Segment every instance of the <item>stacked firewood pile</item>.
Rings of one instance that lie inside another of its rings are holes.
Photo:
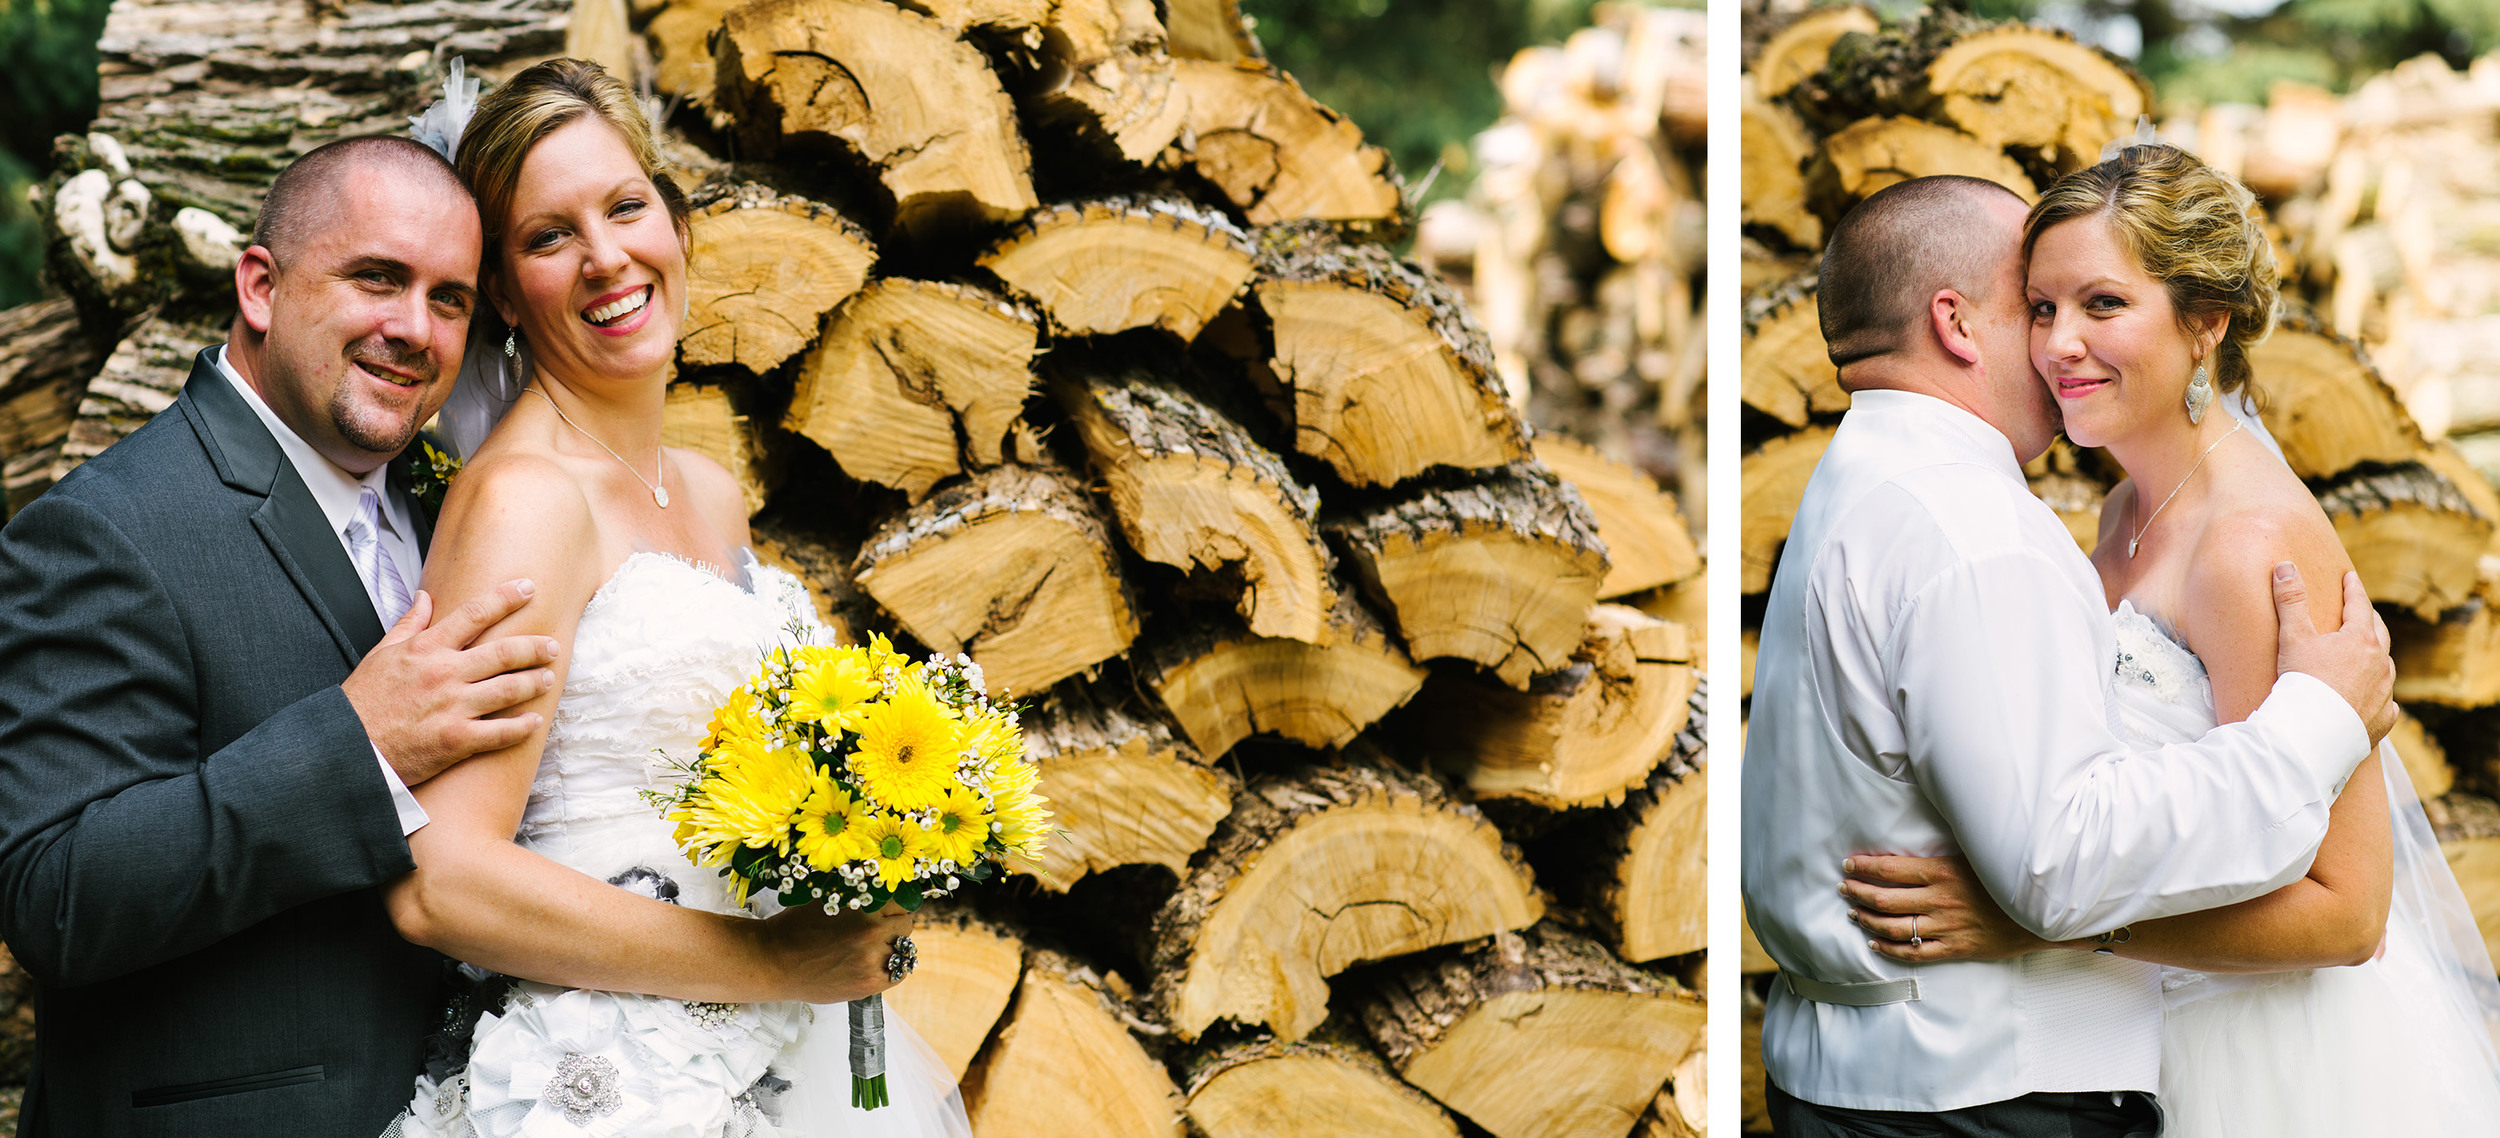
[[[2500,594],[2500,497],[2474,462],[2440,435],[2500,426],[2500,372],[2461,347],[2500,318],[2500,261],[2491,260],[2500,61],[2486,60],[2467,76],[2427,59],[2362,87],[2349,101],[2299,88],[2279,89],[2272,108],[2219,108],[2162,133],[2244,179],[2260,194],[2287,278],[2281,324],[2253,354],[2264,422],[2320,501],[2398,639],[2399,699],[2408,710],[2395,742],[2495,947],[2500,949],[2500,809],[2487,796],[2500,793],[2500,632],[2489,607]],[[2151,107],[2150,89],[2127,66],[2056,31],[1938,12],[1893,25],[1854,5],[1780,12],[1754,2],[1747,13],[1743,119],[1745,261],[1742,586],[1749,624],[1757,619],[1803,486],[1847,404],[1819,337],[1814,261],[1828,227],[1858,199],[1904,178],[1949,172],[1991,178],[2030,198],[2060,176],[2086,165]],[[2097,536],[2099,501],[2122,472],[2104,455],[2060,443],[2028,469],[2034,490],[2061,514],[2086,550]],[[1755,632],[1745,630],[1747,695]],[[1774,967],[1754,949],[1746,969]]]
[[[105,33],[104,109],[89,136],[65,139],[42,201],[64,299],[0,316],[0,448],[20,502],[172,400],[197,348],[225,336],[233,259],[268,179],[293,155],[338,135],[403,129],[455,55],[494,79],[561,50],[648,72],[672,111],[666,147],[695,203],[690,312],[669,397],[669,438],[717,457],[747,484],[759,552],[810,579],[831,622],[980,662],[992,686],[1031,700],[1024,724],[1062,828],[1044,870],[924,922],[921,969],[892,999],[960,1073],[977,1130],[1048,1134],[1675,1134],[1699,1132],[1704,780],[1698,631],[1614,599],[1660,606],[1700,565],[1671,501],[1636,467],[1523,423],[1483,329],[1449,284],[1385,247],[1409,227],[1405,190],[1382,153],[1273,66],[1224,0],[951,3],[467,0],[272,8],[123,0]]]
[[[1704,12],[1600,3],[1593,24],[1559,45],[1527,47],[1511,60],[1500,76],[1506,116],[1471,144],[1477,176],[1467,199],[1437,202],[1422,215],[1416,252],[1459,281],[1484,323],[1497,366],[1515,399],[1523,393],[1533,422],[1594,443],[1607,456],[1633,463],[1674,488],[1697,521],[1704,497],[1703,195],[1700,174],[1707,121],[1703,85]]]

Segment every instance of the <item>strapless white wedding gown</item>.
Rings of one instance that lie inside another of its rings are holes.
[[[970,1130],[951,1072],[887,1007],[889,1104],[872,1112],[851,1108],[847,1006],[796,1003],[710,1004],[514,981],[501,1005],[478,1016],[464,1065],[419,1079],[409,1111],[385,1132],[386,1138],[849,1138],[969,1138]],[[720,913],[738,913],[717,870],[694,867],[679,851],[661,811],[639,794],[673,777],[672,762],[692,762],[715,707],[752,675],[769,646],[824,633],[805,588],[786,572],[747,562],[744,585],[665,553],[635,552],[585,606],[570,653],[571,664],[516,842],[576,870],[661,900]],[[759,897],[747,911],[761,916],[772,903]]]
[[[2394,825],[2395,885],[2383,956],[2364,965],[2277,973],[2228,975],[2164,969],[2165,1015],[2159,1098],[2165,1114],[2164,1138],[2423,1138],[2500,1135],[2500,1060],[2494,1036],[2500,1029],[2500,981],[2396,755],[2390,747],[2381,754]],[[2193,741],[2214,727],[2218,715],[2202,662],[2129,601],[2117,610],[2116,706],[2124,733],[2139,747]]]

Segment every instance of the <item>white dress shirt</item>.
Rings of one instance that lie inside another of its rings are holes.
[[[2155,1090],[2162,1006],[2156,965],[2064,949],[2008,960],[1908,965],[1874,953],[1837,892],[1841,859],[1855,853],[1966,856],[1992,895],[2021,923],[2050,939],[2070,939],[2258,896],[2303,876],[2325,831],[2333,798],[2369,746],[2359,717],[2313,676],[2286,673],[2247,722],[2220,727],[2195,743],[2132,751],[2112,725],[2114,632],[2099,580],[2062,522],[2029,491],[2006,436],[1975,416],[1930,396],[1879,390],[1859,393],[1806,488],[1765,611],[1743,770],[1743,884],[1749,920],[1763,947],[1794,978],[1885,993],[1896,1002],[1826,1002],[1774,983],[1764,1025],[1763,1056],[1772,1082],[1805,1101],[1854,1109],[1942,1111],[2044,1091]]]
[[[417,581],[423,563],[405,501],[387,488],[387,464],[361,477],[338,467],[309,445],[269,408],[258,392],[227,363],[225,347],[216,349],[215,366],[267,427],[323,512],[343,551],[350,550],[346,529],[356,519],[362,490],[371,486],[381,500],[380,554],[392,559],[403,581]],[[374,751],[390,790],[404,835],[412,834],[430,820],[377,745]],[[372,596],[372,583],[365,584],[379,619],[385,610],[381,598]]]

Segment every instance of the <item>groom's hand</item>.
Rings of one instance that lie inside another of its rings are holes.
[[[509,581],[467,602],[437,623],[431,623],[432,596],[420,590],[408,611],[341,684],[371,741],[408,786],[414,787],[469,756],[517,745],[539,728],[542,717],[533,712],[500,719],[488,717],[543,695],[554,685],[554,675],[544,667],[556,659],[556,640],[538,635],[510,636],[479,642],[480,635],[526,605],[535,589],[529,580]]]
[[[847,912],[829,916],[816,906],[803,906],[755,923],[769,967],[780,977],[781,998],[821,1004],[848,1001],[883,992],[896,983],[887,977],[885,966],[895,939],[909,935],[913,928],[913,916],[890,903],[874,913]]]
[[[2318,633],[2308,611],[2308,597],[2297,567],[2287,560],[2274,566],[2273,591],[2278,620],[2278,674],[2297,671],[2318,678],[2342,696],[2362,719],[2374,748],[2392,728],[2397,713],[2391,697],[2395,670],[2389,651],[2390,639],[2385,623],[2372,608],[2357,573],[2347,572],[2342,580],[2343,620],[2336,633]]]

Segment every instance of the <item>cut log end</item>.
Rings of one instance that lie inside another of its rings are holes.
[[[1427,490],[1406,501],[1326,527],[1370,593],[1390,613],[1415,658],[1452,657],[1473,661],[1523,691],[1533,676],[1563,667],[1580,639],[1584,620],[1608,569],[1605,548],[1578,493],[1539,465],[1523,462],[1451,488]]]
[[[969,285],[891,278],[868,285],[829,315],[818,345],[803,358],[786,425],[825,448],[852,476],[901,489],[917,500],[944,477],[1003,461],[1005,441],[1035,380],[1029,368],[1039,343],[1039,317],[993,293]]]
[[[1058,331],[1074,335],[1105,335],[1134,328],[1159,327],[1188,342],[1246,286],[1254,269],[1248,236],[1221,214],[1178,199],[1144,197],[1103,200],[1051,207],[1034,214],[981,260],[981,265],[1040,307]]]
[[[1062,892],[1087,874],[1123,865],[1158,864],[1185,876],[1191,856],[1204,847],[1217,824],[1230,812],[1238,783],[1229,773],[1198,761],[1198,753],[1156,714],[1072,681],[1058,686],[1024,717],[1022,724],[1029,751],[1041,769],[1061,835],[1047,845],[1038,877],[1045,887]]]
[[[1313,1039],[1287,1044],[1265,1035],[1253,1041],[1224,1048],[1194,1065],[1187,1108],[1191,1124],[1208,1138],[1458,1138],[1457,1126],[1437,1104],[1390,1072],[1367,1048]]]
[[[1247,430],[1184,386],[1155,379],[1141,369],[1068,366],[1056,374],[1051,390],[1073,419],[1131,548],[1146,559],[1186,570],[1208,570],[1238,581],[1237,608],[1253,633],[1327,644],[1337,595],[1332,560],[1315,527],[1318,498],[1275,454],[1260,446]]]
[[[1678,1063],[1698,1044],[1706,1012],[1699,997],[1667,979],[1625,965],[1592,942],[1546,924],[1519,934],[1498,935],[1449,961],[1421,960],[1405,967],[1363,1012],[1363,1020],[1395,1068],[1409,1081],[1496,1134],[1542,1138],[1617,1132],[1645,1111]]]
[[[1259,637],[1236,625],[1205,623],[1168,627],[1150,635],[1136,656],[1149,686],[1204,756],[1214,760],[1251,735],[1270,732],[1315,748],[1342,748],[1366,727],[1413,696],[1428,674],[1408,658],[1351,590],[1340,588],[1324,646],[1296,639]]]
[[[736,364],[758,374],[771,370],[816,338],[822,316],[861,287],[876,259],[876,249],[865,230],[824,205],[748,183],[697,209],[689,223],[688,313],[680,344],[681,359],[689,366]]]
[[[907,981],[884,994],[895,1015],[913,1028],[948,1066],[955,1078],[961,1080],[1013,996],[1022,974],[1023,943],[1012,931],[958,912],[940,913],[925,909],[916,918],[911,935],[918,949],[919,963]]]
[[[1525,433],[1493,362],[1484,334],[1447,284],[1375,247],[1345,244],[1309,227],[1283,227],[1263,232],[1258,297],[1274,328],[1274,371],[1292,389],[1297,450],[1323,458],[1346,480],[1360,485],[1391,485],[1437,465],[1480,469],[1520,460],[1530,453]]]
[[[1327,1016],[1328,977],[1353,965],[1534,923],[1544,908],[1524,861],[1477,812],[1452,801],[1438,782],[1386,764],[1365,762],[1254,780],[1216,835],[1211,855],[1157,916],[1155,924],[1156,996],[1182,1038],[1194,1039],[1219,1019],[1266,1026],[1288,1042],[1307,1034]]]
[[[1675,738],[1684,728],[1697,678],[1685,629],[1621,605],[1596,605],[1568,667],[1537,680],[1526,693],[1456,675],[1437,675],[1417,698],[1409,720],[1432,749],[1436,763],[1480,797],[1518,799],[1551,809],[1622,803],[1625,793],[1648,782],[1651,770],[1672,752]]]
[[[940,654],[968,653],[981,668],[991,693],[1035,692],[1124,651],[1137,634],[1137,616],[1106,528],[1080,487],[1059,474],[1003,465],[939,492],[890,523],[866,542],[854,566],[857,583],[919,640]]]
[[[1182,1096],[1163,1066],[1147,1054],[1127,1025],[1127,1012],[1112,991],[1117,981],[1049,951],[1030,949],[1011,1017],[964,1083],[965,1101],[975,1133],[1009,1133],[1074,1138],[1113,1134],[1183,1138]]]

